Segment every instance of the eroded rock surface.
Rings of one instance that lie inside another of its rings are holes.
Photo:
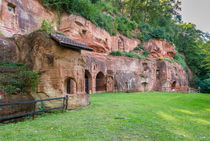
[[[34,72],[39,72],[40,80],[39,85],[36,91],[33,95],[38,98],[42,99],[49,98],[61,97],[66,95],[70,95],[69,104],[69,108],[72,109],[89,105],[89,99],[87,95],[84,91],[85,60],[79,51],[75,51],[61,46],[56,42],[50,38],[48,34],[44,32],[37,31],[28,35],[15,35],[13,40],[9,41],[13,45],[15,42],[16,46],[11,46],[11,48],[18,50],[14,58],[11,58],[10,62],[20,62],[24,63],[31,68]],[[64,103],[61,101],[50,101],[45,103],[47,107],[50,107],[60,106]],[[70,79],[70,91],[71,92],[67,92],[67,80]],[[4,52],[7,54],[10,54],[10,48]],[[4,46],[0,46],[0,52],[4,50]]]
[[[145,49],[147,50],[152,58],[157,58],[161,57],[166,58],[173,60],[174,55],[175,57],[176,52],[174,48],[174,45],[170,43],[169,43],[165,40],[153,40],[155,39],[151,40],[145,43],[144,44]]]
[[[44,19],[51,21],[52,19],[56,19],[56,12],[52,12],[43,7],[39,0],[0,0],[0,29],[3,34],[8,37],[10,37],[15,34],[24,34],[29,33],[40,28],[41,24]]]
[[[102,28],[98,27],[89,21],[79,16],[73,15],[73,14],[69,16],[67,15],[63,15],[61,20],[63,21],[59,27],[59,31],[60,31],[64,33],[73,40],[81,42],[93,48],[94,52],[101,53],[108,53],[113,50],[119,50],[126,51],[133,50],[140,42],[139,40],[135,39],[131,39],[120,34],[118,34],[115,36],[110,36],[110,34]]]
[[[89,87],[92,93],[103,91],[120,92],[118,91],[126,92],[143,91],[169,91],[186,92],[188,89],[188,76],[183,67],[176,63],[170,63],[167,61],[158,61],[154,58],[142,59],[135,59],[126,57],[104,56],[99,57],[95,55],[91,54],[92,55],[85,55],[86,61],[86,72],[90,75],[87,75],[89,79]],[[104,86],[102,90],[97,90],[97,77],[99,73],[103,73],[106,80],[103,85],[99,85],[99,87]]]
[[[18,35],[25,34],[40,28],[42,22],[45,18],[50,21],[57,18],[56,12],[50,11],[43,7],[39,0],[0,0],[0,30],[7,37],[0,37],[0,62],[10,61],[11,62],[22,62],[26,64],[34,71],[40,72],[40,83],[34,95],[39,98],[59,97],[67,95],[67,84],[71,85],[70,95],[69,108],[75,108],[88,105],[89,101],[87,93],[103,92],[107,91],[112,92],[116,92],[121,91],[125,92],[136,91],[181,91],[186,92],[189,86],[188,75],[182,66],[176,63],[170,63],[166,61],[156,61],[160,57],[167,58],[172,60],[176,52],[173,45],[164,40],[151,40],[147,43],[143,43],[145,50],[148,51],[151,58],[143,59],[134,59],[122,56],[120,57],[110,56],[109,53],[116,50],[125,51],[131,51],[141,43],[138,39],[130,38],[124,36],[118,33],[116,36],[112,36],[106,31],[98,27],[87,20],[79,16],[65,14],[61,15],[61,25],[55,23],[55,28],[64,33],[73,40],[83,43],[93,48],[93,52],[83,51],[79,52],[61,47],[44,32],[37,32],[27,35]],[[54,101],[46,104],[50,107],[61,105],[60,101]],[[8,10],[9,7],[16,11]],[[12,38],[5,38],[12,36]]]

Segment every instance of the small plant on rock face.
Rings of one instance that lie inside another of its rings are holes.
[[[117,56],[121,56],[125,54],[126,53],[121,51],[117,50],[119,51],[112,51],[111,50],[110,55]]]
[[[164,60],[164,58],[162,57],[160,57],[156,59],[159,60],[157,61]]]
[[[124,56],[122,55],[132,58],[136,58],[140,59],[145,58],[149,58],[144,56],[145,55],[139,55],[133,52],[129,52],[117,51],[114,51],[110,52],[110,55],[117,56]]]
[[[10,67],[10,69],[15,70],[15,72],[7,73],[0,74],[1,79],[0,82],[1,83],[0,88],[2,88],[6,93],[11,94],[29,93],[32,91],[35,91],[36,86],[37,87],[39,80],[39,76],[37,72],[33,72],[27,69],[25,65],[20,63],[0,63],[0,66],[5,68]]]
[[[146,57],[147,58],[149,58],[149,52],[145,50],[142,55]]]
[[[0,32],[0,36],[4,36],[1,30]]]
[[[4,35],[0,29],[0,36],[4,36]],[[1,30],[1,26],[0,24],[0,28]]]
[[[135,46],[134,51],[138,51],[136,50],[140,51],[144,50],[143,44],[141,43],[136,47]]]
[[[167,58],[161,57],[157,58],[158,61],[162,60],[167,61],[171,63],[175,63],[173,61]]]
[[[54,20],[53,20],[50,22],[46,20],[43,20],[41,27],[41,30],[43,30],[47,32],[49,35],[50,33],[55,31],[55,29],[53,25],[54,24]]]

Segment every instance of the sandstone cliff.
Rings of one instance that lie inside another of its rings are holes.
[[[25,64],[34,71],[39,73],[40,81],[38,87],[33,95],[38,98],[42,99],[47,98],[61,97],[67,94],[69,95],[69,108],[71,109],[79,107],[86,106],[90,103],[87,95],[85,94],[84,89],[85,61],[83,57],[80,52],[60,46],[57,42],[50,38],[50,36],[45,32],[35,31],[37,32],[32,33],[28,35],[15,35],[12,39],[7,39],[1,38],[0,40],[5,44],[0,44],[0,52],[3,54],[0,54],[0,62],[4,61],[5,55],[6,54],[8,62],[21,62]],[[46,103],[47,107],[59,106],[62,105],[62,101],[51,101]],[[71,90],[68,94],[66,90],[67,79],[71,79]],[[14,52],[10,51],[13,50]]]
[[[18,35],[28,33],[39,28],[43,19],[47,19],[50,21],[57,18],[56,13],[47,10],[36,0],[0,0],[0,15],[0,29],[4,35],[8,37],[13,36],[12,38],[0,37],[0,61],[22,62],[28,65],[34,71],[39,72],[41,81],[37,89],[36,94],[39,98],[56,97],[66,95],[66,90],[68,78],[72,80],[71,87],[72,87],[71,94],[70,108],[74,108],[88,105],[89,103],[88,97],[86,93],[104,92],[106,91],[113,92],[124,91],[122,92],[137,91],[180,91],[187,92],[189,85],[188,76],[183,67],[175,62],[171,63],[163,60],[157,61],[159,57],[167,58],[172,60],[176,52],[173,45],[164,40],[150,40],[149,42],[143,43],[138,39],[126,37],[118,33],[116,36],[110,36],[109,33],[93,24],[89,21],[79,16],[62,14],[61,19],[61,24],[55,24],[56,29],[75,41],[83,43],[94,49],[93,52],[84,51],[78,52],[74,50],[62,48],[59,44],[54,41],[44,32],[37,32],[27,35]],[[122,56],[118,57],[109,55],[110,52],[119,50],[128,52],[133,50],[139,43],[143,44],[145,50],[149,52],[150,58],[140,59],[130,58]],[[15,12],[8,11],[8,6],[15,8]],[[48,103],[48,106],[62,103],[53,103]]]

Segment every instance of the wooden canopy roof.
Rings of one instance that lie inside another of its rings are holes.
[[[56,33],[51,33],[50,35],[52,39],[53,39],[58,42],[61,46],[73,49],[80,50],[84,50],[93,51],[93,49],[86,45],[78,42],[76,42],[69,38],[64,35],[63,35]]]

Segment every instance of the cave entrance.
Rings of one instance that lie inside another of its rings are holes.
[[[147,71],[149,68],[147,63],[143,63],[143,67],[144,71]]]
[[[14,14],[15,14],[15,10],[16,6],[11,3],[8,3],[7,7],[9,12],[13,13]]]
[[[146,82],[142,82],[142,84],[144,88],[144,93],[146,90],[146,88],[148,83]]]
[[[96,77],[96,91],[105,91],[105,77],[103,73],[101,72],[99,72]]]
[[[91,84],[91,75],[89,71],[87,70],[85,70],[85,92],[88,94],[92,93],[90,92]]]
[[[171,85],[171,90],[174,91],[175,91],[176,83],[176,81],[174,81]]]
[[[69,77],[69,79],[68,77],[65,81],[65,89],[67,94],[72,94],[76,93],[76,83],[74,79]]]
[[[156,71],[156,78],[159,79],[160,77],[160,70],[158,68]]]

